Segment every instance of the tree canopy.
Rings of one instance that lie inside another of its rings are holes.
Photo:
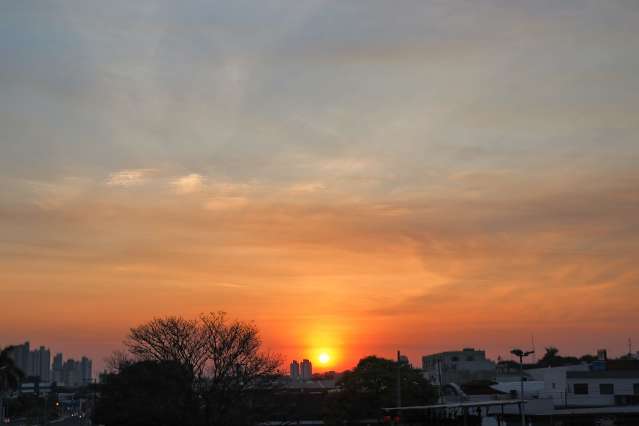
[[[10,355],[14,348],[13,346],[8,346],[0,351],[0,394],[8,391],[17,389],[21,380],[25,377],[24,373],[16,365]]]
[[[559,349],[553,346],[550,346],[545,349],[546,351],[544,355],[537,363],[537,367],[555,367],[569,365],[575,365],[581,363],[580,359],[573,356],[559,356]]]
[[[96,407],[95,418],[96,423],[111,426],[127,425],[136,426],[176,426],[196,424],[198,403],[192,386],[190,373],[184,366],[172,361],[159,361],[150,360],[136,362],[125,366],[117,373],[109,374],[100,390],[100,400]]]
[[[342,420],[358,420],[370,418],[379,418],[381,414],[381,408],[396,406],[397,378],[397,369],[400,368],[400,376],[402,405],[412,405],[429,403],[435,401],[435,393],[433,388],[423,376],[420,370],[415,369],[406,363],[398,363],[394,361],[374,356],[369,356],[360,360],[357,366],[351,371],[346,372],[337,383],[340,392],[336,393],[327,410],[327,421],[337,423]]]
[[[140,386],[139,391],[144,391],[144,385],[156,386],[149,376],[161,373],[158,369],[169,368],[168,373],[155,379],[167,381],[167,392],[178,389],[190,391],[174,394],[181,405],[193,408],[191,399],[180,399],[179,394],[195,395],[199,404],[196,408],[198,424],[217,425],[249,423],[254,410],[251,409],[251,394],[258,390],[263,391],[274,385],[281,361],[277,356],[263,351],[258,329],[254,324],[235,320],[229,321],[223,312],[202,315],[193,321],[179,317],[157,318],[131,329],[125,343],[128,353],[115,353],[111,363],[117,379],[113,379],[112,397],[105,402],[122,401],[117,395],[124,388],[118,385],[123,380],[137,380]],[[178,424],[196,424],[194,418],[182,419]],[[121,424],[115,420],[102,422],[108,426]],[[162,416],[160,410],[159,415],[168,422],[172,417]],[[160,394],[160,401],[169,395]]]

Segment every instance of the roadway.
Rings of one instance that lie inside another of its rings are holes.
[[[90,420],[86,419],[82,419],[75,417],[70,417],[54,420],[50,420],[47,425],[54,426],[90,426],[91,424]],[[15,426],[42,426],[43,424],[33,420],[19,419],[7,423],[10,425]]]

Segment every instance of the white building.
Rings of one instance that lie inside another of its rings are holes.
[[[639,371],[618,370],[602,371],[576,371],[572,370],[554,371],[560,369],[554,368],[548,371],[545,381],[545,393],[553,398],[554,406],[559,407],[589,407],[622,405],[639,404]]]
[[[544,394],[545,388],[545,383],[542,381],[527,380],[523,382],[523,399],[535,399],[539,398]],[[507,394],[514,398],[519,398],[522,390],[522,385],[521,381],[511,381],[507,382],[499,382],[489,387],[495,390]]]
[[[614,419],[619,416],[625,418],[628,423],[623,424],[635,424],[630,419],[638,420],[639,416],[639,368],[633,367],[629,369],[623,366],[607,363],[602,366],[596,363],[573,366],[546,368],[544,372],[543,391],[536,394],[525,388],[526,410],[527,415],[535,418],[536,424],[546,424],[547,420],[561,421],[565,419],[572,419],[576,416],[591,419]],[[517,416],[518,412],[516,407],[505,407],[506,414]],[[506,383],[500,383],[491,387],[503,387]],[[524,382],[526,386],[540,382]]]
[[[422,357],[422,368],[424,372],[424,376],[432,383],[437,385],[442,384],[455,383],[459,384],[473,380],[486,379],[494,379],[496,372],[496,368],[494,363],[486,358],[485,351],[472,348],[465,348],[460,351],[450,351],[427,355]]]
[[[526,370],[530,378],[524,382],[524,399],[543,400],[548,401],[549,405],[557,409],[590,408],[635,405],[639,405],[639,363],[629,366],[611,362],[584,364]],[[517,382],[510,383],[499,383],[490,387],[503,392],[517,393]],[[541,383],[542,390],[536,386]]]

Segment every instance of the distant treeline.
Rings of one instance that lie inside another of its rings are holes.
[[[535,368],[556,367],[581,364],[582,363],[590,363],[595,361],[599,358],[595,355],[587,354],[578,357],[576,356],[563,356],[559,354],[559,349],[553,346],[545,347],[545,352],[542,358],[535,363],[526,364],[524,368]],[[511,366],[514,368],[519,368],[519,363],[511,360],[505,360],[498,363],[501,365]],[[633,359],[631,354],[627,354],[616,359],[620,361]]]

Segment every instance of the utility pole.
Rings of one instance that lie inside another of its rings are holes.
[[[438,388],[439,398],[439,403],[443,403],[444,401],[442,389],[443,387],[442,379],[441,362],[442,361],[440,357],[437,357],[436,360],[438,372],[438,384],[439,384]]]
[[[524,395],[524,381],[523,362],[523,358],[532,354],[534,354],[534,350],[525,352],[520,349],[511,349],[511,354],[519,357],[520,365],[520,375],[521,373],[520,382],[520,404],[519,402],[521,417],[521,426],[526,426],[525,416]]]
[[[399,349],[397,352],[397,373],[396,386],[397,390],[396,399],[396,404],[398,408],[401,407],[401,371],[400,373],[401,367],[401,355]]]

